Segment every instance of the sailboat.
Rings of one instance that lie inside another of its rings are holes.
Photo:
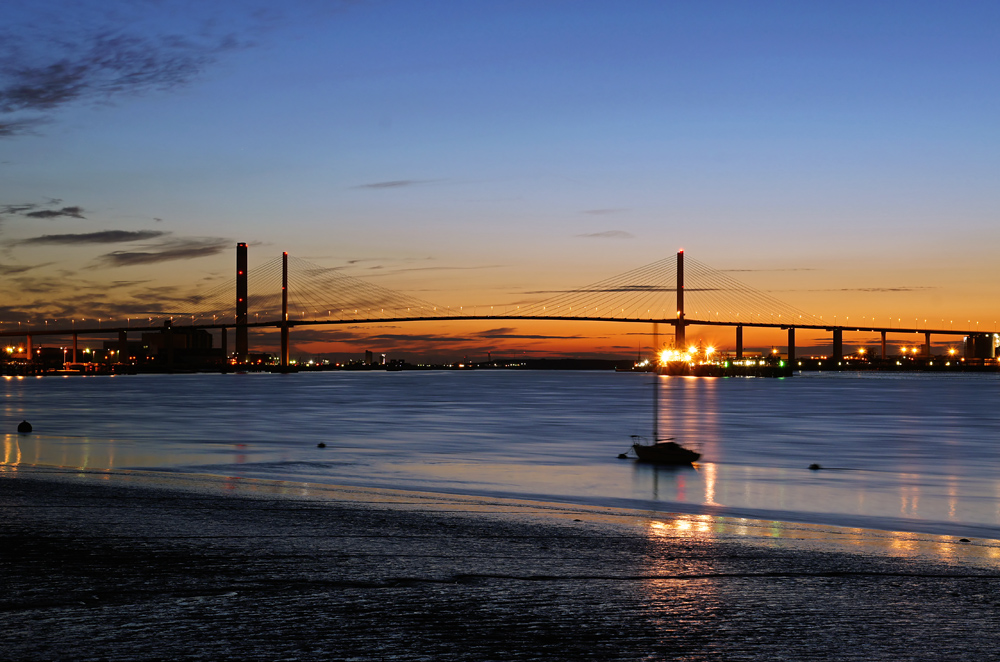
[[[688,465],[698,460],[701,455],[697,452],[685,448],[675,442],[671,438],[659,439],[659,374],[654,372],[653,392],[654,396],[653,421],[653,444],[644,444],[634,441],[640,438],[634,434],[632,449],[639,461],[659,464],[682,465]]]

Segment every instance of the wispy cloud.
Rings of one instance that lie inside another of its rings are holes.
[[[491,269],[501,268],[503,265],[494,264],[490,265],[466,266],[446,266],[424,267],[415,267],[397,268],[380,275],[398,274],[408,272],[445,271],[463,271]],[[381,265],[373,267],[369,267],[369,269],[382,269]]]
[[[17,215],[23,214],[37,208],[38,205],[34,204],[9,204],[7,205],[0,206],[0,217],[4,216]]]
[[[754,272],[788,272],[811,271],[816,271],[816,268],[810,268],[803,267],[799,268],[768,268],[752,269],[748,268],[744,269],[722,269],[718,271],[729,273]]]
[[[609,230],[600,232],[579,234],[575,235],[577,237],[584,238],[607,239],[629,239],[634,238],[634,235],[626,231],[620,230]]]
[[[34,203],[24,204],[9,204],[0,206],[0,219],[6,216],[19,216],[32,219],[52,219],[66,217],[81,219],[85,219],[83,207],[77,206],[64,206],[60,208],[42,208],[46,207],[53,207],[61,204],[61,200],[54,199],[48,201],[46,205]]]
[[[81,219],[85,219],[82,208],[78,206],[63,207],[57,210],[41,210],[29,212],[23,215],[29,218],[33,218],[48,219],[62,217],[71,217]]]
[[[893,287],[866,287],[844,288],[793,289],[781,290],[787,292],[846,292],[869,293],[896,293],[917,292],[938,289],[936,286],[897,286]]]
[[[627,209],[623,208],[602,208],[598,209],[583,210],[581,213],[589,215],[607,215],[620,213],[628,211]]]
[[[226,22],[214,20],[211,4],[196,12],[187,11],[183,20],[187,25],[177,29],[181,6],[175,2],[135,3],[107,0],[99,3],[70,4],[53,13],[44,3],[24,3],[11,9],[0,29],[0,137],[11,137],[34,132],[61,109],[72,104],[109,103],[127,96],[172,89],[191,82],[224,53],[248,44],[247,21],[231,20]],[[177,33],[150,27],[156,25],[172,25]]]
[[[9,276],[21,274],[46,265],[4,265],[0,264],[0,275]]]
[[[848,292],[856,292],[879,293],[886,292],[891,293],[914,292],[938,289],[933,286],[898,286],[896,287],[870,287],[848,288],[842,288],[835,291]]]
[[[6,138],[34,133],[37,128],[45,123],[41,118],[31,118],[29,119],[21,119],[15,120],[9,119],[0,121],[0,138]]]
[[[398,257],[394,258],[390,257],[379,257],[355,258],[346,260],[346,263],[350,265],[359,264],[365,262],[380,262],[399,261],[403,262],[426,261],[434,260],[435,258],[428,256],[426,257]]]
[[[573,290],[557,290],[527,291],[523,294],[532,295],[547,295],[573,293],[625,293],[648,292],[676,292],[676,288],[667,286],[643,285],[623,285],[621,286],[599,288],[585,288]],[[685,292],[704,292],[725,291],[718,288],[700,288],[686,287]]]
[[[179,240],[151,248],[144,251],[116,251],[102,255],[96,261],[97,266],[106,267],[122,267],[152,264],[180,260],[185,260],[216,255],[221,253],[230,247],[231,242],[218,238],[191,238]]]
[[[475,338],[490,339],[522,339],[545,340],[555,339],[559,340],[578,339],[586,336],[574,335],[555,335],[533,334],[525,334],[517,333],[517,329],[508,327],[482,331],[475,334]]]
[[[45,235],[26,239],[16,242],[17,245],[67,245],[124,243],[139,241],[147,241],[164,236],[166,232],[154,231],[133,231],[109,230],[89,233]]]
[[[404,180],[394,180],[375,182],[357,185],[351,188],[360,189],[386,189],[407,187],[436,182],[441,180],[424,180],[406,179]]]

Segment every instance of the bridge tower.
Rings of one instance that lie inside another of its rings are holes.
[[[248,305],[247,244],[241,242],[237,244],[236,265],[236,314],[235,337],[235,357],[237,364],[246,363],[248,356],[248,334],[247,330],[248,314]]]
[[[675,325],[675,348],[682,351],[686,345],[684,313],[684,252],[682,248],[677,254],[677,269],[676,284],[677,306],[677,315]]]
[[[281,367],[287,368],[289,364],[289,336],[288,313],[288,253],[283,251],[282,262],[282,311],[280,331],[281,337]]]

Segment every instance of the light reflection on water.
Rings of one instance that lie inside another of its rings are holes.
[[[286,375],[182,375],[2,380],[5,430],[13,430],[23,417],[35,424],[35,434],[3,436],[3,471],[29,465],[106,469],[144,468],[231,476],[537,499],[668,511],[751,517],[1000,538],[1000,455],[1000,417],[995,406],[1000,388],[996,375],[898,375],[809,374],[787,379],[660,378],[661,432],[703,453],[703,462],[694,468],[653,467],[615,458],[629,446],[631,434],[648,435],[652,427],[651,376],[642,374],[480,371],[476,372],[330,373]],[[813,461],[830,469],[807,471]]]

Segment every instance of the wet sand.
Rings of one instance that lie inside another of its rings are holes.
[[[1000,547],[996,541],[954,539],[737,520],[399,492],[162,474],[63,472],[22,467],[0,475],[0,624],[0,659],[156,659],[555,660],[794,660],[817,659],[896,660],[991,659],[1000,646]]]

